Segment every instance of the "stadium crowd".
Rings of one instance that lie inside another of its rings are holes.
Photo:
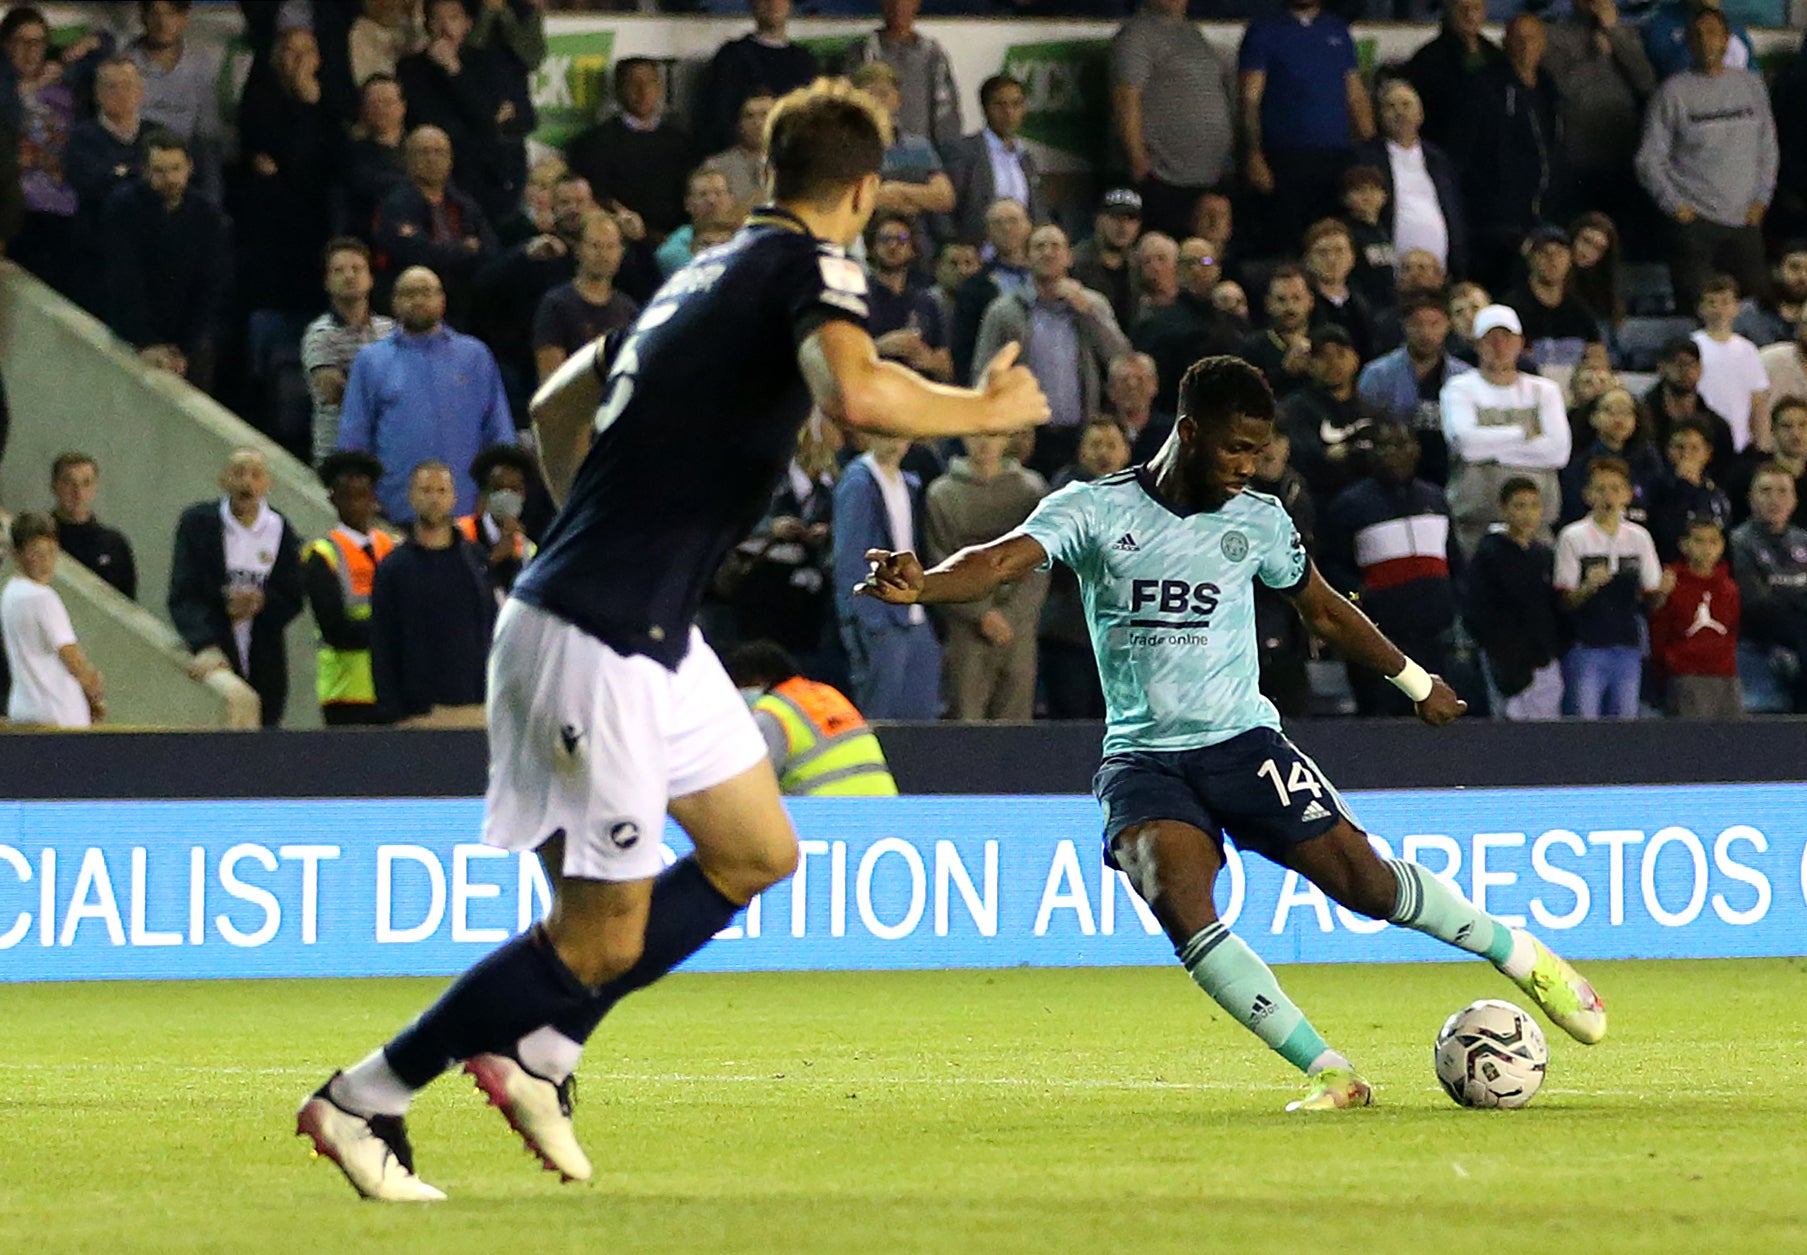
[[[789,0],[751,0],[753,30],[715,52],[692,99],[671,98],[672,66],[632,56],[613,65],[611,107],[557,153],[537,145],[529,75],[545,55],[544,0],[333,0],[241,5],[253,59],[235,110],[219,106],[217,54],[188,37],[189,4],[149,0],[128,24],[54,49],[43,14],[17,5],[0,23],[0,154],[0,218],[11,258],[102,318],[145,362],[211,392],[319,471],[341,523],[328,537],[299,537],[268,505],[269,467],[246,451],[223,470],[223,495],[181,515],[167,609],[202,671],[227,666],[252,682],[273,725],[285,704],[282,627],[306,611],[319,627],[319,701],[328,723],[480,721],[485,647],[498,605],[551,514],[524,428],[532,389],[581,345],[630,323],[664,280],[730,235],[759,197],[763,123],[775,97],[824,73],[845,74],[884,105],[896,132],[862,251],[878,351],[932,378],[968,381],[1005,342],[1018,341],[1054,412],[1047,428],[932,447],[808,427],[768,515],[719,570],[702,626],[719,649],[770,641],[873,719],[1099,718],[1104,711],[1073,574],[1058,569],[937,614],[850,597],[869,548],[916,548],[928,562],[1011,531],[1048,491],[1143,462],[1171,431],[1180,375],[1199,356],[1232,352],[1262,368],[1282,404],[1253,487],[1282,500],[1327,578],[1480,711],[1511,719],[1807,710],[1807,58],[1795,51],[1764,81],[1747,35],[1710,0],[1670,0],[1633,26],[1609,0],[1579,0],[1559,19],[1518,12],[1492,42],[1482,0],[1447,0],[1438,33],[1407,60],[1363,73],[1345,18],[1304,0],[1250,18],[1235,48],[1208,40],[1178,0],[1142,0],[1109,42],[1109,156],[1087,202],[1044,173],[1024,137],[1025,84],[999,71],[978,86],[982,118],[965,118],[947,50],[915,27],[918,0],[883,0],[880,25],[831,66],[788,38]],[[1409,714],[1397,690],[1342,671],[1277,595],[1260,607],[1263,688],[1286,714]],[[0,601],[16,719],[102,708],[98,675],[40,594]],[[74,451],[47,467],[61,549],[136,598],[133,543],[95,518],[100,466]],[[14,524],[19,545],[42,547],[46,517],[27,511]]]

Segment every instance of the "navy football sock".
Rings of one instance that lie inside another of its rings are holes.
[[[701,948],[743,908],[729,899],[710,881],[691,854],[676,863],[658,876],[652,892],[642,957],[626,973],[600,987],[591,998],[548,1021],[554,1029],[581,1045],[591,1036],[602,1019],[621,998],[656,981]]]
[[[492,952],[460,977],[430,1009],[386,1046],[383,1053],[396,1076],[412,1089],[422,1088],[455,1063],[484,1052],[510,1053],[523,1035],[584,1008],[594,995],[566,966],[538,925]]]

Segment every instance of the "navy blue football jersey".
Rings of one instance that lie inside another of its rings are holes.
[[[703,593],[720,561],[764,515],[813,403],[796,357],[799,344],[825,322],[841,318],[863,326],[867,315],[865,275],[840,247],[815,238],[788,212],[764,208],[727,243],[701,253],[660,288],[614,354],[595,421],[596,435],[564,506],[553,520],[535,557],[515,584],[512,594],[576,625],[622,654],[643,654],[674,670],[682,658]]]

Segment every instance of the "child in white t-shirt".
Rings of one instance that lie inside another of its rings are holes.
[[[1755,344],[1732,330],[1740,306],[1736,282],[1729,275],[1713,275],[1704,283],[1697,311],[1704,328],[1691,335],[1700,352],[1701,374],[1698,393],[1709,408],[1724,417],[1733,431],[1735,446],[1740,452],[1750,448],[1771,451],[1768,377]]]
[[[49,586],[60,551],[54,521],[47,515],[23,512],[11,522],[12,555],[21,572],[0,589],[0,631],[12,680],[7,715],[12,723],[85,728],[104,716],[103,679],[85,658],[59,594]]]
[[[1585,498],[1591,513],[1562,529],[1558,536],[1552,581],[1569,615],[1569,630],[1574,643],[1563,660],[1564,688],[1570,713],[1589,719],[1637,717],[1644,648],[1640,602],[1652,610],[1660,606],[1674,586],[1676,573],[1661,566],[1649,531],[1623,517],[1632,497],[1631,471],[1624,459],[1602,455],[1589,462]]]

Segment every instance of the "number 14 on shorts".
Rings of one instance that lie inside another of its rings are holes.
[[[1259,777],[1268,780],[1272,785],[1282,807],[1293,805],[1295,795],[1308,793],[1314,801],[1322,799],[1325,786],[1304,762],[1295,760],[1289,764],[1289,769],[1283,781],[1280,765],[1272,758],[1267,758],[1256,773]]]

